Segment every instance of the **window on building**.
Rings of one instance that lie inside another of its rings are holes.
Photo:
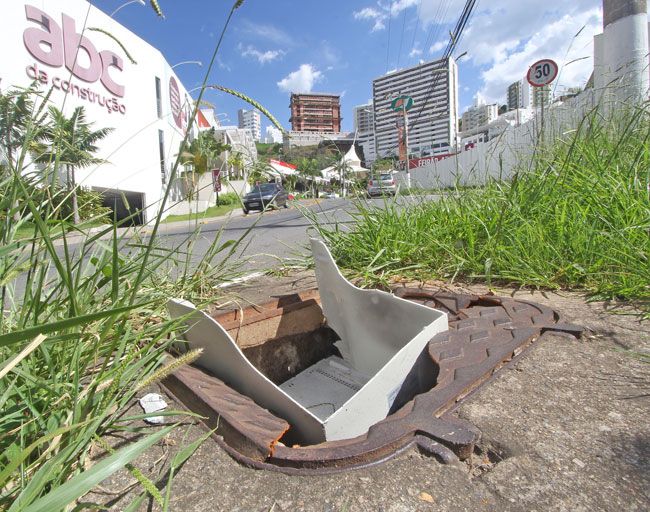
[[[162,93],[161,82],[160,78],[156,77],[155,78],[155,82],[157,109],[157,115],[159,119],[162,119]]]
[[[161,171],[161,180],[163,184],[166,182],[166,172],[165,153],[164,134],[163,130],[158,130],[159,146],[160,169]]]

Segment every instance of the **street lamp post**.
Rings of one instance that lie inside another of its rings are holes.
[[[143,6],[145,5],[145,0],[131,0],[126,2],[121,5],[110,14],[110,17],[112,17],[119,11],[126,6],[134,3],[138,3]]]
[[[177,67],[178,66],[186,64],[195,64],[199,66],[202,66],[202,62],[197,60],[185,60],[187,61],[182,61],[170,67],[173,69]]]

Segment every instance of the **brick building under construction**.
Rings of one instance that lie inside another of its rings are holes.
[[[293,131],[304,132],[314,132],[339,133],[341,129],[340,96],[338,95],[321,93],[310,93],[308,94],[292,93],[290,102],[291,114],[290,120]]]

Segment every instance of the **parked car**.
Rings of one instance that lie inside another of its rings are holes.
[[[252,210],[257,210],[262,211],[268,207],[272,207],[276,208],[282,206],[288,209],[288,194],[282,185],[275,183],[264,183],[253,187],[252,190],[243,197],[243,211],[245,215]]]
[[[397,191],[397,184],[392,174],[388,173],[383,173],[379,175],[371,177],[368,182],[367,191],[368,196],[372,197],[378,195],[386,194],[395,195]]]

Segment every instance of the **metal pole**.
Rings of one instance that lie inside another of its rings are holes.
[[[408,136],[408,116],[406,107],[406,103],[404,103],[403,106],[404,125],[403,129],[404,137],[405,150],[406,162],[405,161],[406,168],[407,184],[407,188],[411,188],[411,181],[409,159]]]

